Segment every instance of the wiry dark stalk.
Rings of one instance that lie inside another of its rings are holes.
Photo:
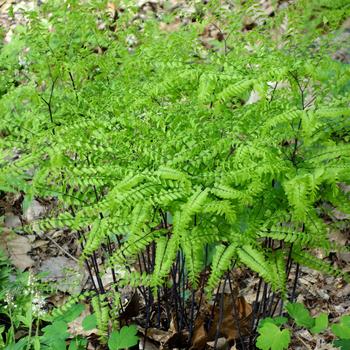
[[[181,252],[179,251],[177,255],[177,259],[176,266],[177,266],[176,270],[175,279],[177,280],[176,287],[175,292],[176,290],[176,297],[178,300],[179,311],[180,315],[179,324],[179,329],[183,329],[183,325],[188,327],[188,323],[187,321],[186,314],[182,298],[181,288],[182,282],[182,273],[183,273],[182,269],[184,268],[182,263]]]
[[[56,82],[58,79],[58,75],[56,78],[52,80],[50,93],[48,102],[44,97],[41,96],[41,98],[46,105],[47,105],[49,113],[50,120],[53,125],[54,123],[52,108],[52,101],[54,89]],[[55,130],[53,126],[52,131],[53,135],[55,135]]]
[[[87,259],[85,259],[84,262],[86,266],[89,276],[93,286],[93,288],[96,292],[99,295],[98,290],[94,280],[93,277],[92,271]],[[81,249],[83,250],[84,248],[81,237],[81,234],[79,230],[78,233],[78,240],[80,243]]]
[[[234,318],[238,333],[239,338],[242,348],[242,350],[245,350],[244,340],[242,336],[239,318],[238,312],[236,304],[237,296],[239,295],[235,295],[231,284],[231,280],[229,280],[229,284],[230,292],[233,304],[233,314]]]
[[[261,277],[259,280],[258,287],[255,300],[253,304],[252,317],[250,329],[250,333],[253,334],[254,331],[257,318],[257,315],[259,311],[260,306],[259,303],[260,292],[263,281]],[[251,348],[253,340],[254,337],[251,336],[249,340],[249,349]]]
[[[111,269],[113,281],[116,291],[118,291],[117,282],[114,268],[112,267]],[[112,251],[110,239],[108,236],[107,243],[107,250],[110,257],[112,255]],[[99,278],[101,277],[96,275],[96,278],[98,278],[98,282],[101,290],[102,290],[105,292],[104,289],[101,278]],[[99,199],[99,198],[96,187],[97,186],[93,185],[94,195],[95,193],[95,198],[98,203]],[[101,220],[104,218],[104,217],[102,212],[99,212],[100,221]],[[87,157],[86,156],[88,164],[90,165],[89,158]],[[102,289],[101,289],[101,285],[102,285]],[[121,303],[120,303],[121,305],[123,304]]]
[[[205,282],[205,278],[202,278],[200,282],[200,295],[196,312],[196,318],[199,313],[203,298],[203,294]],[[208,261],[208,244],[206,244],[205,247],[204,267],[204,269],[206,269]]]
[[[118,249],[120,249],[121,245],[121,243],[120,239],[118,235],[116,235],[116,237],[118,245]],[[137,288],[140,292],[146,301],[146,297],[145,295],[140,287],[137,287]],[[129,265],[127,264],[125,264],[126,269],[127,269],[130,274],[132,273]],[[121,253],[123,257],[125,260],[126,262],[127,260],[124,253],[123,252],[122,250]]]
[[[260,319],[265,317],[266,305],[268,291],[269,287],[267,283],[264,282],[264,287],[263,291],[262,298],[259,309],[258,321],[259,323]],[[261,310],[260,312],[260,308],[261,306]]]
[[[179,252],[181,263],[181,268],[179,278],[179,293],[181,292],[180,296],[182,304],[182,310],[184,311],[184,315],[185,323],[188,324],[186,309],[185,304],[185,278],[185,258],[183,253],[181,249]],[[182,288],[182,292],[181,290]]]
[[[99,286],[100,292],[101,294],[105,294],[105,290],[103,285],[101,277],[100,278],[100,273],[97,261],[97,257],[96,252],[93,252],[92,257],[92,261],[95,268],[96,275],[95,273],[95,275]]]
[[[69,75],[72,85],[75,95],[77,103],[79,99],[78,98],[77,90],[76,87],[75,82],[73,78],[73,76],[71,72],[72,71],[68,71]]]
[[[175,264],[173,264],[171,274],[173,282],[172,289],[172,298],[174,301],[175,312],[175,316],[176,328],[179,329],[179,310],[178,306],[177,287],[176,277],[177,269],[177,265],[178,261],[176,260]]]
[[[219,315],[219,319],[217,324],[214,342],[214,349],[216,349],[222,323],[223,319],[224,311],[224,299],[225,289],[227,281],[227,275],[226,275],[224,280],[223,287],[220,298]]]
[[[191,295],[191,302],[190,311],[189,328],[189,339],[192,339],[193,332],[194,320],[194,315],[195,297],[195,291],[193,287],[192,286]]]
[[[289,275],[291,270],[292,264],[292,257],[291,259],[293,247],[293,243],[292,243],[289,250],[286,266],[286,279],[288,282]]]
[[[218,297],[219,293],[216,293],[215,296],[213,304],[211,308],[210,318],[208,323],[208,327],[206,328],[210,329],[211,324],[214,318],[216,304],[218,301]],[[220,281],[218,286],[217,291],[219,291],[221,286],[221,281]]]
[[[85,264],[87,268],[91,282],[97,294],[99,294],[98,289],[94,280],[91,267],[86,259],[85,260]],[[79,230],[77,231],[78,235],[78,240],[79,240],[82,251],[84,250],[84,247],[83,240],[85,241],[86,239],[84,233],[81,231]],[[96,276],[97,271],[96,270],[95,265],[92,258],[91,257],[92,263],[92,265]],[[72,206],[70,206],[70,210],[73,216],[74,218],[75,216],[75,212]]]
[[[277,295],[276,293],[272,293],[272,295],[270,305],[268,308],[269,311],[267,316],[272,317],[275,313],[278,305],[280,301],[280,297],[279,299],[278,297],[276,303],[275,300]]]
[[[299,276],[299,265],[297,262],[296,267],[296,269],[294,281],[293,286],[292,292],[290,300],[292,301],[290,302],[294,302],[295,301],[295,297],[297,286],[297,284]]]
[[[143,274],[144,272],[141,260],[140,258],[140,254],[137,254],[138,263],[139,265],[140,273]],[[145,297],[146,295],[146,291],[144,286],[140,286],[139,289],[140,287],[140,291],[141,289],[143,293],[142,293]]]

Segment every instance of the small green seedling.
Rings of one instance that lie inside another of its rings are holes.
[[[269,321],[264,323],[258,330],[260,335],[257,339],[256,345],[259,349],[264,350],[282,350],[287,349],[290,342],[291,337],[290,335],[290,331],[286,329],[280,331],[280,327],[273,323]]]
[[[139,339],[136,334],[137,334],[137,329],[135,325],[130,325],[132,326],[125,326],[120,329],[120,331],[113,331],[108,341],[108,344],[109,350],[113,350],[126,349],[133,346],[137,344]]]
[[[345,350],[350,349],[350,315],[346,315],[348,316],[343,316],[340,318],[340,322],[331,326],[331,329],[334,334],[340,338],[334,341],[334,345],[341,348],[341,350]]]

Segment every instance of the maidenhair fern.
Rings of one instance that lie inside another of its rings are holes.
[[[116,276],[116,284],[156,288],[166,283],[174,263],[181,254],[190,285],[197,288],[205,263],[204,252],[209,245],[214,252],[206,290],[211,293],[225,272],[235,264],[246,266],[261,276],[277,292],[286,293],[286,264],[289,254],[297,263],[337,275],[344,274],[311,254],[314,247],[329,250],[328,230],[320,212],[322,203],[328,203],[349,212],[348,195],[341,187],[350,182],[349,103],[349,69],[330,57],[336,45],[322,36],[317,23],[308,31],[303,29],[309,12],[322,10],[315,1],[295,1],[277,12],[275,18],[264,17],[265,24],[245,33],[238,32],[241,15],[229,18],[224,50],[204,48],[198,38],[206,23],[193,21],[170,33],[162,31],[156,21],[132,21],[132,10],[127,6],[115,24],[117,31],[102,30],[96,22],[111,24],[105,9],[90,2],[49,2],[30,15],[30,24],[15,35],[20,39],[8,44],[21,53],[24,66],[6,56],[5,46],[0,57],[6,58],[3,69],[17,77],[17,81],[7,80],[1,87],[0,189],[55,199],[59,207],[50,218],[40,221],[34,229],[66,228],[76,233],[82,248],[82,258],[95,273],[99,283],[95,288],[104,291],[95,257],[100,256],[106,265],[115,270],[123,268],[129,273]],[[151,247],[155,248],[153,271],[134,271],[135,263],[140,255]],[[102,335],[107,326],[106,301],[95,296],[92,304],[99,320]],[[336,29],[349,11],[326,7],[329,29]],[[290,24],[290,30],[273,35],[287,17]],[[127,35],[136,35],[137,45],[128,48]],[[251,93],[259,97],[250,100]]]

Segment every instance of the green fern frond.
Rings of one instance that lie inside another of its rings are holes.
[[[336,277],[341,276],[342,276],[349,284],[350,280],[349,276],[342,271],[331,266],[331,264],[324,261],[318,258],[307,252],[299,250],[294,249],[292,253],[292,259],[298,263],[318,271],[322,272],[326,274],[332,275]]]
[[[272,287],[275,291],[280,291],[283,297],[285,297],[287,293],[287,284],[286,267],[284,253],[278,250],[272,253],[269,258],[271,275],[269,279],[271,281]]]
[[[201,271],[202,271],[204,263],[204,259],[203,255],[204,251],[203,240],[196,242],[191,240],[182,241],[181,246],[183,253],[185,257],[185,262],[187,270],[188,279],[191,284],[193,288],[197,288]]]
[[[104,345],[107,341],[107,339],[109,320],[109,310],[108,303],[105,299],[105,295],[100,294],[97,296],[93,296],[91,300],[91,304],[96,317],[97,324],[98,334],[100,340]]]
[[[233,258],[239,253],[239,249],[236,244],[233,243],[228,246],[222,244],[217,246],[216,245],[215,253],[212,260],[211,268],[211,272],[208,281],[206,285],[206,291],[210,296],[213,291],[218,285],[218,283],[225,272],[231,268]]]
[[[244,245],[237,250],[237,255],[238,253],[239,260],[251,269],[256,272],[268,282],[272,282],[272,285],[276,285],[276,282],[271,275],[271,266],[265,258],[264,254],[260,251],[256,249],[249,245]]]
[[[241,82],[231,85],[227,87],[217,95],[218,100],[224,103],[229,101],[232,97],[238,97],[242,95],[242,94],[250,91],[254,83],[254,80],[243,80],[245,81]]]
[[[157,241],[156,258],[156,262],[154,270],[152,276],[152,286],[156,287],[163,284],[166,277],[170,272],[173,263],[175,259],[178,252],[179,244],[179,238],[174,234],[169,238],[162,238]]]

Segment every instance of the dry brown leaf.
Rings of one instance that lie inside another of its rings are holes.
[[[211,348],[218,350],[226,350],[228,346],[228,342],[227,342],[226,338],[222,337],[220,339],[219,337],[217,341],[215,344],[215,340],[213,341],[207,342],[207,345]]]
[[[192,340],[192,345],[191,349],[204,349],[206,344],[208,340],[208,336],[204,326],[204,321],[206,320],[202,317],[198,317],[196,321],[195,322],[193,335]]]
[[[143,334],[149,339],[155,342],[160,344],[160,349],[177,348],[182,348],[186,347],[188,338],[188,332],[178,332],[174,333],[173,331],[166,331],[155,328],[148,328],[147,331],[142,327],[138,327],[138,330]]]
[[[120,319],[124,320],[128,320],[138,315],[139,314],[140,302],[139,294],[136,292],[135,291],[131,297],[130,301],[128,301],[127,305],[124,306],[124,310],[121,315],[120,318]]]
[[[240,336],[249,334],[250,328],[252,309],[251,305],[247,303],[243,297],[236,298],[234,302],[231,294],[223,294],[223,315],[220,315],[220,306],[219,308],[220,301],[216,304],[212,321],[210,324],[210,329],[206,332],[205,325],[210,316],[210,305],[206,304],[206,308],[201,309],[201,315],[197,318],[192,339],[192,343],[191,350],[200,350],[204,349],[207,343],[214,340],[216,336],[218,326],[219,328],[219,336],[225,337],[231,347]]]
[[[27,254],[31,249],[31,245],[27,237],[16,234],[6,229],[5,228],[0,237],[0,246],[2,249],[9,257],[14,266],[22,271],[34,265],[34,262],[31,257]]]

